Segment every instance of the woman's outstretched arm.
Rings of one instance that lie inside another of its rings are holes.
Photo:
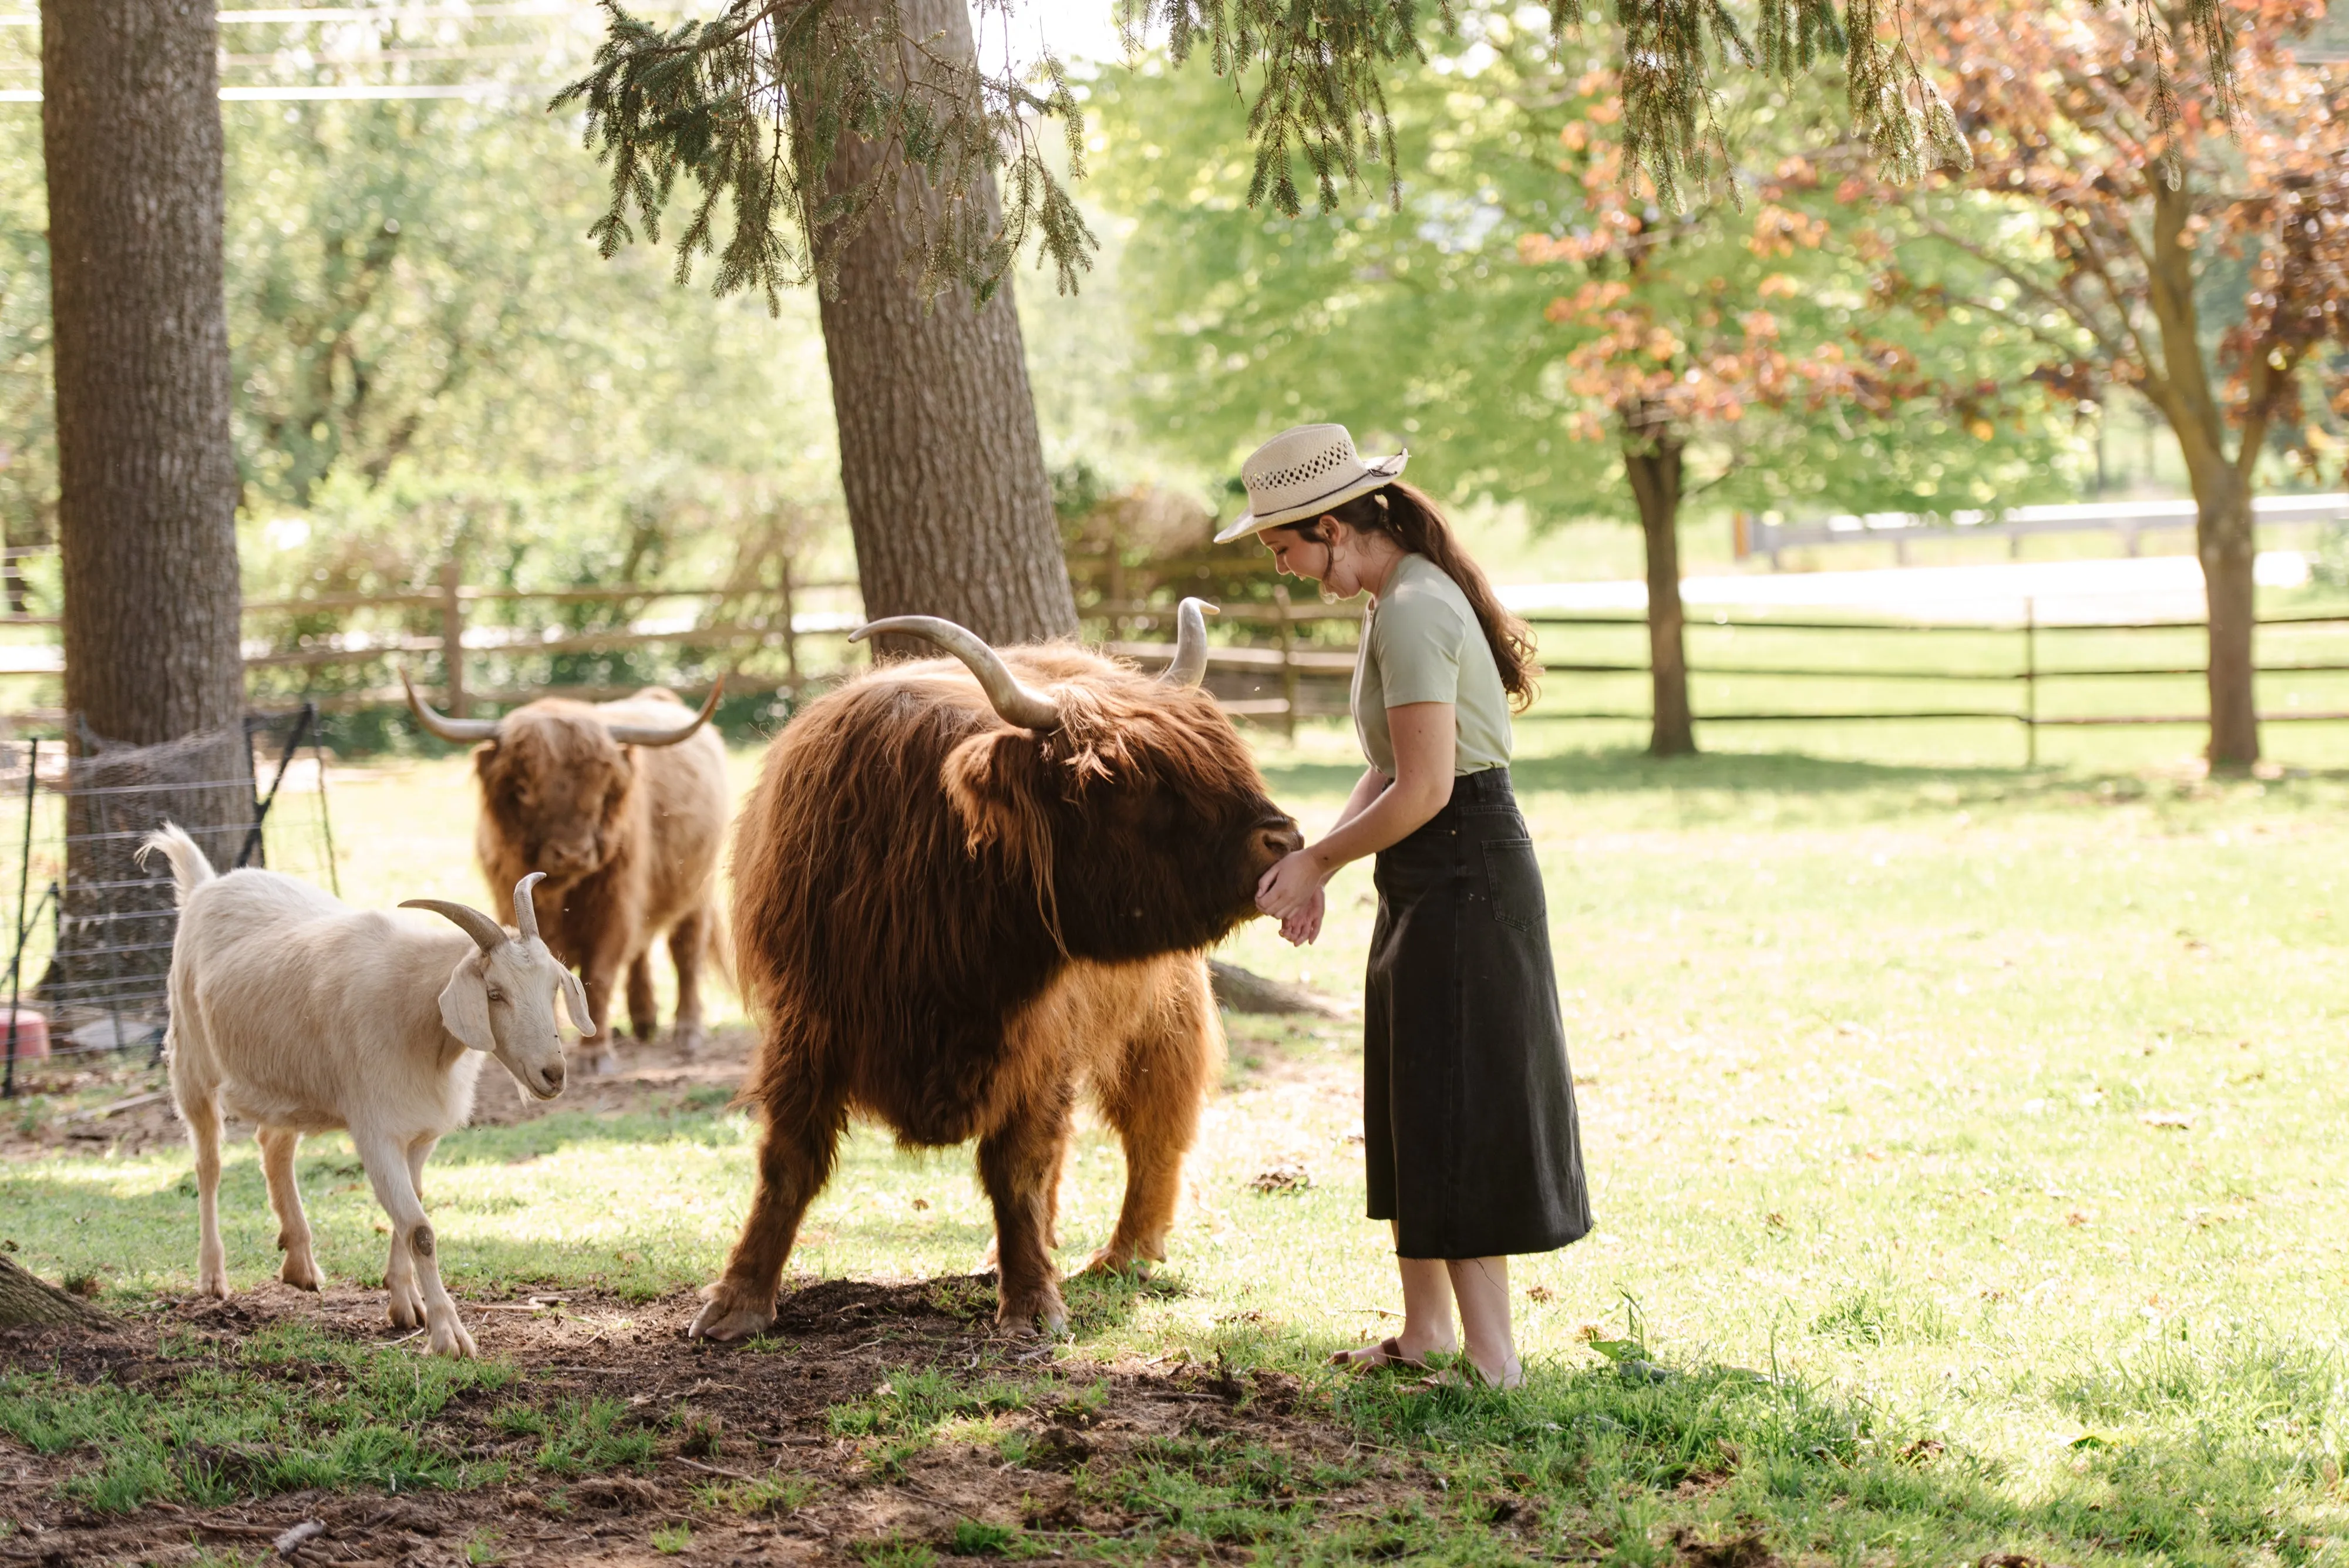
[[[1399,842],[1432,818],[1450,799],[1456,751],[1456,722],[1453,703],[1418,702],[1387,709],[1390,734],[1396,762],[1396,776],[1391,784],[1373,768],[1358,784],[1338,826],[1318,842],[1288,856],[1264,875],[1257,890],[1257,907],[1283,922],[1284,934],[1293,941],[1310,941],[1319,934],[1321,888],[1341,866]]]

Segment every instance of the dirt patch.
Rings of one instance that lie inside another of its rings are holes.
[[[1433,1485],[1409,1459],[1367,1453],[1293,1377],[1269,1370],[1057,1358],[1052,1345],[993,1331],[993,1287],[968,1277],[901,1284],[817,1281],[787,1294],[772,1336],[737,1349],[685,1340],[694,1296],[636,1304],[575,1293],[553,1304],[467,1303],[482,1351],[520,1369],[514,1386],[455,1400],[425,1423],[425,1440],[455,1458],[512,1462],[509,1482],[483,1490],[407,1493],[294,1491],[208,1511],[157,1502],[119,1516],[85,1512],[59,1489],[98,1461],[88,1450],[43,1456],[0,1439],[0,1561],[47,1563],[194,1563],[206,1552],[265,1561],[284,1532],[310,1521],[324,1529],[287,1547],[294,1563],[445,1564],[489,1558],[508,1563],[905,1562],[999,1551],[1016,1537],[1022,1553],[1050,1555],[1090,1536],[1154,1534],[1163,1553],[1202,1558],[1232,1551],[1119,1479],[1159,1462],[1200,1464],[1244,1455],[1251,1474],[1288,1479],[1254,1486],[1250,1507],[1311,1510],[1318,1529],[1442,1507]],[[270,1324],[296,1321],[343,1339],[384,1341],[380,1292],[331,1291],[316,1297],[274,1286],[221,1302],[169,1304],[115,1334],[18,1331],[0,1335],[0,1367],[160,1392],[209,1364],[207,1356]],[[540,1438],[512,1433],[514,1402],[547,1408],[594,1397],[622,1400],[649,1449],[604,1474],[554,1475],[539,1464]]]

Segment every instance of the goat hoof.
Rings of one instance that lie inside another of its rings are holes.
[[[321,1277],[313,1259],[288,1256],[280,1270],[280,1281],[294,1288],[313,1292],[320,1290]]]
[[[478,1347],[472,1336],[452,1314],[446,1324],[434,1325],[430,1342],[431,1354],[453,1358],[471,1359],[478,1357]]]
[[[197,1294],[224,1301],[230,1297],[231,1292],[223,1277],[200,1278],[197,1287]]]
[[[710,1297],[688,1328],[688,1337],[729,1343],[750,1339],[764,1332],[775,1320],[771,1298],[765,1303],[743,1301],[722,1286],[714,1288]]]
[[[419,1300],[400,1291],[393,1291],[388,1303],[388,1315],[390,1325],[395,1329],[410,1330],[424,1326],[426,1320]]]

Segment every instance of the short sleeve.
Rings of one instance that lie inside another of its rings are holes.
[[[1378,607],[1372,622],[1384,705],[1389,708],[1430,701],[1457,704],[1459,692],[1461,651],[1467,628],[1456,610],[1434,594],[1404,594]]]

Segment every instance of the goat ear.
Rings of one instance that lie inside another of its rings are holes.
[[[482,971],[480,953],[471,953],[460,961],[438,1000],[445,1028],[469,1049],[485,1053],[493,1051],[496,1041],[490,1023],[487,981]]]
[[[596,1025],[590,1012],[583,985],[572,970],[557,961],[556,965],[566,1009],[574,1030],[585,1039],[593,1038],[596,1033]]]

